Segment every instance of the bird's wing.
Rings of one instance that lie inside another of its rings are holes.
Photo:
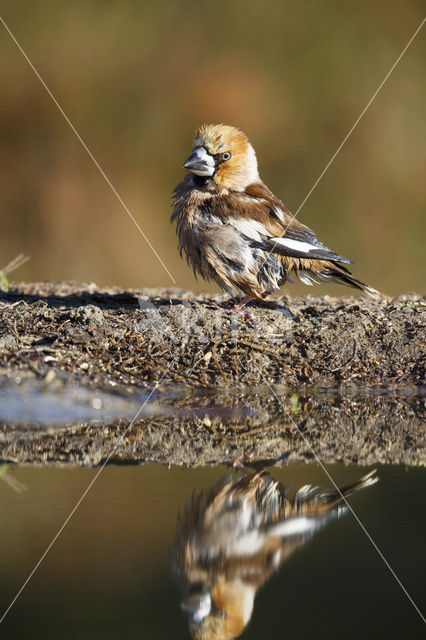
[[[251,246],[262,249],[266,251],[279,254],[283,256],[306,259],[316,259],[341,262],[344,263],[353,263],[353,260],[338,254],[317,239],[314,234],[288,228],[285,232],[283,236],[271,238],[263,242],[252,242]]]
[[[246,188],[245,192],[233,192],[225,196],[215,199],[214,211],[222,221],[233,225],[250,244],[253,248],[257,248],[286,257],[327,260],[349,263],[353,261],[336,253],[318,240],[314,231],[293,218],[291,214],[282,202],[262,183],[255,183]]]

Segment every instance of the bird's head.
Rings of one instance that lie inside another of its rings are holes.
[[[184,168],[198,176],[211,178],[218,187],[232,191],[242,191],[250,184],[259,180],[256,154],[245,134],[234,127],[220,124],[221,125],[203,125],[196,131],[193,143],[193,151],[184,164]]]
[[[256,588],[237,579],[229,582],[221,580],[211,586],[210,591],[199,594],[193,594],[184,600],[182,607],[189,617],[190,632],[193,640],[232,640],[241,634],[250,619],[253,609],[253,604]]]

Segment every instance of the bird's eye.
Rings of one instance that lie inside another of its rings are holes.
[[[222,154],[222,160],[225,161],[229,160],[231,157],[231,152],[227,151]]]

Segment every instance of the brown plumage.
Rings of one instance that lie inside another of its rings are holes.
[[[356,482],[337,491],[322,491],[308,485],[298,490],[292,499],[288,498],[289,488],[275,481],[269,473],[261,471],[233,477],[229,475],[210,490],[192,496],[179,520],[174,553],[174,571],[183,592],[182,608],[188,616],[192,638],[199,640],[222,640],[234,638],[241,633],[250,620],[257,591],[282,564],[287,561],[296,549],[302,546],[320,529],[344,510],[343,498],[378,481],[374,470]]]
[[[196,131],[191,155],[184,164],[189,173],[174,190],[174,208],[171,220],[177,223],[180,252],[185,251],[188,262],[196,275],[200,274],[204,279],[216,281],[221,288],[232,296],[246,295],[248,299],[263,299],[284,284],[292,271],[304,284],[310,284],[331,281],[351,286],[372,295],[377,293],[374,289],[353,277],[347,268],[341,264],[353,261],[334,252],[318,240],[312,230],[295,219],[284,205],[261,180],[258,173],[256,155],[245,134],[233,127],[222,125],[204,125]]]

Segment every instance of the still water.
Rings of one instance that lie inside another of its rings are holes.
[[[233,637],[221,630],[242,611],[242,638],[422,638],[426,632],[421,618],[350,511],[330,505],[307,494],[299,494],[299,502],[309,506],[296,518],[294,496],[305,484],[334,490],[320,466],[293,463],[268,469],[263,492],[257,488],[258,506],[250,511],[249,478],[242,472],[232,472],[224,466],[188,470],[157,465],[135,466],[109,466],[104,469],[0,627],[1,638],[189,638],[189,619],[201,635],[202,622],[216,617],[208,637]],[[8,467],[1,475],[0,607],[3,613],[98,470],[85,468]],[[424,552],[425,510],[424,505],[425,469],[377,466],[379,481],[356,491],[347,500],[419,608],[425,610]],[[357,481],[373,467],[331,465],[325,467],[339,488]],[[219,504],[224,491],[234,496]],[[179,513],[180,533],[177,537]]]

